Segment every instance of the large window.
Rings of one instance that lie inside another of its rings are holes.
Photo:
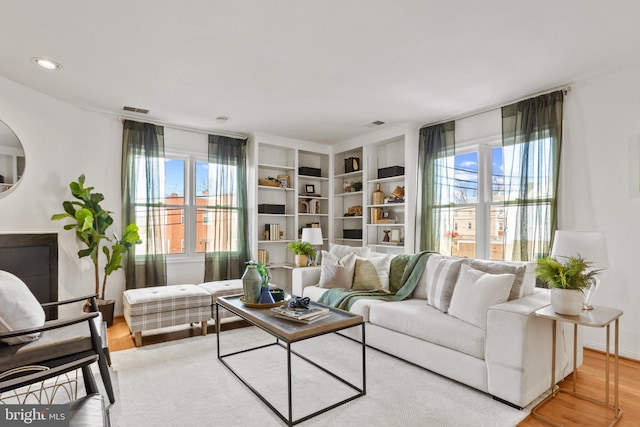
[[[218,245],[229,251],[235,251],[237,247],[237,228],[229,225],[234,223],[233,219],[237,217],[237,210],[235,206],[236,190],[233,186],[228,188],[229,192],[220,198],[210,196],[210,189],[217,185],[213,169],[220,166],[209,164],[204,157],[175,153],[166,153],[162,175],[163,187],[157,203],[146,205],[144,173],[139,173],[140,181],[137,194],[136,209],[139,224],[144,224],[143,218],[147,209],[153,209],[157,212],[164,229],[163,253],[172,256],[168,259],[199,256],[212,246],[213,230],[217,227],[225,227],[221,235],[224,240],[224,245]],[[137,163],[139,172],[144,170],[144,163],[141,158]],[[140,234],[143,241],[147,237],[145,228],[141,227]],[[143,251],[138,251],[138,255],[144,255]]]
[[[508,160],[521,158],[524,154],[516,152],[523,146],[502,148],[497,141],[495,144],[486,144],[457,148],[453,161],[447,160],[454,169],[453,178],[451,183],[453,198],[449,206],[442,206],[441,211],[449,219],[441,223],[450,225],[442,230],[441,251],[455,256],[481,258],[497,260],[512,259],[513,247],[521,243],[515,232],[517,215],[507,215],[519,202],[519,195],[524,191],[528,199],[535,201],[535,207],[530,207],[529,218],[538,221],[541,216],[536,213],[536,209],[547,210],[553,198],[553,188],[550,184],[552,178],[528,180],[525,190],[514,184],[522,182],[520,168]],[[529,160],[536,164],[538,170],[549,170],[550,155],[544,156],[550,143],[549,139],[536,142],[536,153],[543,153]],[[548,221],[543,221],[530,229],[530,233],[539,234],[550,234]],[[512,218],[511,223],[506,224],[506,218]]]
[[[443,159],[448,168],[453,168],[453,172],[446,175],[452,178],[448,184],[451,197],[447,205],[439,208],[442,217],[441,226],[440,252],[463,257],[498,259],[504,259],[504,182],[502,152],[502,147],[497,143],[468,146],[463,148],[456,147],[457,152],[453,158]]]

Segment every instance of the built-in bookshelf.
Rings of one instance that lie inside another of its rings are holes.
[[[364,175],[363,166],[363,149],[359,148],[334,154],[334,172],[333,182],[334,192],[333,215],[333,239],[335,243],[357,246],[362,246],[364,241],[363,236],[364,213],[363,192]]]
[[[262,259],[267,260],[275,283],[285,281],[285,272],[278,271],[293,262],[286,245],[297,238],[297,233],[295,224],[296,210],[295,204],[296,200],[295,175],[296,167],[295,150],[290,148],[266,144],[257,144],[258,153],[256,197],[257,201],[257,223],[255,240]]]
[[[403,252],[406,234],[405,223],[405,196],[404,192],[405,184],[405,136],[370,144],[366,147],[367,155],[367,167],[366,224],[366,244],[374,250],[385,252]],[[383,194],[380,200],[374,200],[374,193],[379,189]]]

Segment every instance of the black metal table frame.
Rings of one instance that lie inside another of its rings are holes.
[[[365,338],[365,326],[364,322],[358,325],[354,325],[333,330],[317,334],[294,341],[290,341],[274,332],[248,319],[241,313],[236,311],[229,307],[222,307],[261,329],[276,338],[276,342],[234,352],[222,355],[220,349],[220,338],[219,305],[216,301],[216,310],[215,317],[216,321],[217,349],[217,358],[246,386],[284,422],[291,426],[295,425],[342,405],[362,396],[366,395],[366,360],[365,353],[366,349]],[[297,352],[291,349],[291,344],[305,340],[336,332],[340,330],[351,328],[361,326],[362,330],[362,389]],[[288,419],[246,380],[235,371],[224,359],[236,355],[273,346],[277,345],[287,350],[287,372],[288,394]],[[293,420],[292,401],[292,380],[291,357],[292,353],[297,356],[358,392],[358,393],[343,400],[330,405],[309,415]]]

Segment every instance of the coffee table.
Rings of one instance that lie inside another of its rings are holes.
[[[331,315],[312,324],[305,324],[279,318],[268,308],[255,308],[245,306],[239,295],[221,297],[217,298],[215,311],[217,335],[217,357],[226,367],[289,426],[295,425],[355,399],[366,394],[365,333],[363,317],[343,310],[330,308]],[[235,355],[277,345],[287,350],[288,416],[284,415],[242,377],[226,362],[225,358]],[[362,386],[358,387],[292,349],[293,343],[350,328],[358,326],[362,327]],[[355,390],[356,394],[296,420],[293,420],[292,401],[292,370],[291,365],[292,355],[298,357],[307,362]],[[254,347],[222,355],[220,349],[220,334],[219,311],[220,306],[276,338],[274,343]],[[324,306],[312,302],[309,306]]]

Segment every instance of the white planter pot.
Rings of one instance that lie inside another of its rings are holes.
[[[308,259],[306,255],[295,255],[295,262],[298,267],[303,267],[307,266],[308,262]]]
[[[563,289],[557,288],[551,288],[551,303],[552,307],[556,313],[564,315],[579,315],[583,308],[584,300],[584,295],[582,291],[578,290]]]

